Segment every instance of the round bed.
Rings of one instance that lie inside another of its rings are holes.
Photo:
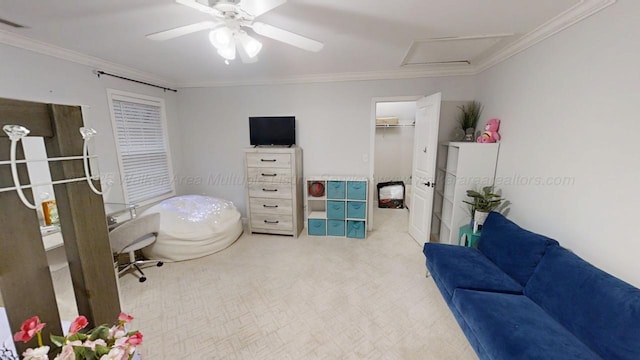
[[[225,249],[237,240],[242,233],[241,215],[231,201],[200,195],[184,195],[168,199],[144,211],[141,216],[153,213],[161,213],[160,228],[156,242],[142,250],[143,254],[148,258],[166,261],[181,261],[206,256]]]

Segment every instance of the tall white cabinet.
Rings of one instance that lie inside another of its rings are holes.
[[[462,200],[470,200],[466,195],[466,191],[470,189],[480,190],[482,187],[489,186],[494,184],[499,147],[498,143],[452,142],[440,144],[438,151],[438,157],[436,183],[436,189],[434,197],[434,209],[431,230],[431,241],[448,244],[458,244],[459,227],[469,223],[471,219],[470,208]]]
[[[304,227],[302,181],[302,149],[296,146],[290,147],[253,147],[245,149],[245,168],[247,203],[247,212],[249,220],[249,232],[254,233],[262,233],[286,235],[297,237]]]

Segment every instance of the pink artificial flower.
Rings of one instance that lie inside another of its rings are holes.
[[[77,333],[80,330],[84,328],[88,325],[88,321],[86,317],[84,316],[78,316],[71,324],[69,330],[68,335],[72,335]]]
[[[118,320],[123,323],[127,323],[131,322],[134,318],[130,315],[127,314],[123,312],[121,312],[118,317]]]
[[[143,335],[142,333],[138,331],[129,337],[126,343],[131,345],[136,346],[140,345],[142,343]]]
[[[38,316],[35,316],[26,320],[25,320],[21,326],[21,330],[14,335],[14,341],[21,341],[25,343],[30,340],[45,327],[46,323],[41,323]]]

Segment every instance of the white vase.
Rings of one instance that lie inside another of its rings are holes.
[[[480,230],[486,219],[489,214],[488,212],[485,212],[477,210],[474,213],[474,226],[473,231],[476,232]]]

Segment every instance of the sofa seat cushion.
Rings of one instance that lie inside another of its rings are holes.
[[[525,294],[583,342],[604,358],[611,359],[635,360],[640,359],[640,290],[625,282],[595,267],[563,247],[555,247],[547,251],[525,289]]]
[[[456,288],[490,291],[518,294],[522,294],[524,288],[501,270],[476,249],[472,248],[445,244],[425,243],[423,251],[427,259],[427,267],[434,277],[437,277],[441,284],[446,289],[445,300],[449,301]]]
[[[491,212],[484,223],[478,245],[478,249],[494,263],[500,268],[523,286],[525,285],[533,273],[538,263],[544,255],[546,250],[549,246],[558,245],[557,241],[524,229],[509,220],[499,213],[495,212]]]
[[[534,359],[547,360],[575,360],[602,359],[565,328],[545,313],[543,309],[523,295],[504,294],[460,289],[456,289],[452,299],[452,303],[466,323],[467,327],[477,339],[485,351],[486,358],[494,360]]]

